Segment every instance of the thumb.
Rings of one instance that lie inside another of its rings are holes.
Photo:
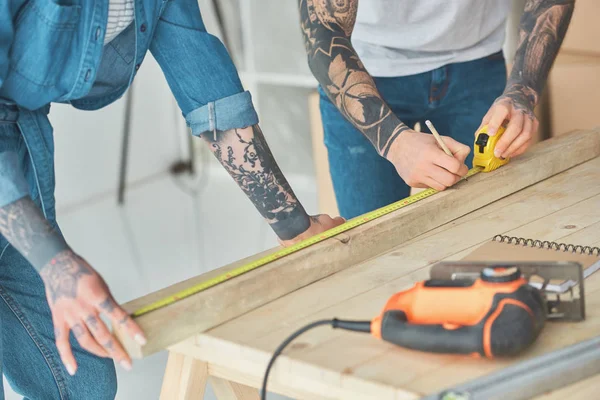
[[[456,159],[463,163],[469,154],[471,150],[469,146],[463,144],[449,137],[444,137],[443,139],[445,143]]]
[[[334,218],[334,222],[339,225],[340,225],[346,222],[346,219],[340,216]]]

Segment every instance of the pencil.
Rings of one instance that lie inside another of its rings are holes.
[[[448,148],[445,144],[437,131],[431,122],[432,121],[426,120],[425,122],[427,126],[428,126],[439,145],[440,145],[447,155],[453,157],[453,154]]]

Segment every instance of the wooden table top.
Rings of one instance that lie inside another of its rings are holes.
[[[255,386],[260,384],[267,364],[275,348],[295,330],[315,320],[336,317],[342,319],[370,319],[379,313],[391,295],[429,277],[429,266],[443,260],[458,260],[498,234],[586,245],[600,245],[600,158],[596,158],[502,199],[418,237],[385,254],[337,273],[278,299],[249,313],[174,346],[170,350],[184,352],[207,362],[215,375]],[[461,356],[430,354],[404,349],[376,339],[369,335],[338,330],[327,327],[315,328],[296,339],[277,360],[269,378],[269,390],[295,398],[330,399],[414,399],[473,379],[513,363],[588,339],[600,333],[600,271],[587,279],[585,290],[587,317],[585,322],[571,323],[549,322],[531,348],[519,358],[493,361]],[[593,392],[600,379],[595,377],[539,398],[591,399],[598,396]]]

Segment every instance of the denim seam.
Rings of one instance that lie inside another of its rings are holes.
[[[29,82],[35,85],[46,88],[47,87],[51,87],[55,85],[53,84],[39,83],[35,81],[28,77],[11,65],[9,68],[11,71],[17,74],[24,79]]]
[[[8,247],[9,247],[10,243],[7,243],[2,250],[2,252],[0,254],[0,260],[1,260],[4,254]]]
[[[103,96],[90,99],[84,99],[76,100],[76,103],[79,105],[97,107],[98,102],[108,101],[111,102],[121,97],[124,93],[128,86],[129,85],[125,84],[114,91],[110,94]]]
[[[43,12],[38,6],[33,3],[32,8],[42,21],[48,24],[52,28],[58,30],[70,30],[76,27],[76,23],[72,22],[59,22],[53,21],[46,17]],[[78,10],[76,11],[79,17],[80,11],[80,6],[74,6],[69,7],[74,7]]]
[[[48,367],[50,370],[53,376],[59,392],[61,399],[67,399],[66,392],[66,387],[64,382],[64,378],[60,378],[60,371],[56,371],[55,368],[54,363],[50,361],[51,354],[47,348],[38,339],[38,338],[24,314],[20,311],[15,301],[5,290],[1,285],[0,287],[0,296],[19,321],[30,337],[44,358]]]
[[[77,77],[74,81],[72,86],[66,96],[69,98],[78,93],[78,92],[82,92],[82,87],[85,87],[86,84],[85,79],[81,79],[86,75],[80,75],[83,73],[83,69],[87,62],[90,61],[91,57],[89,53],[93,52],[93,48],[90,52],[90,47],[93,46],[91,39],[84,41],[85,46],[82,51],[79,64],[77,68]],[[93,17],[92,20],[94,25],[96,23],[98,10],[102,7],[102,2],[97,2],[98,6],[94,8],[92,13]],[[76,97],[80,97],[85,93],[80,93],[80,96]],[[91,85],[88,89],[88,91],[91,89]],[[100,46],[101,48],[104,46]],[[98,63],[100,62],[98,59]],[[97,70],[95,74],[97,74]]]

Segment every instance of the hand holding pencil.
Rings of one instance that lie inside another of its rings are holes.
[[[434,134],[423,133],[408,129],[402,132],[392,144],[386,158],[393,164],[401,177],[408,185],[414,188],[431,188],[442,191],[458,182],[468,173],[468,169],[464,162],[470,151],[470,147],[460,143],[448,136],[440,136],[428,120],[427,125]]]

